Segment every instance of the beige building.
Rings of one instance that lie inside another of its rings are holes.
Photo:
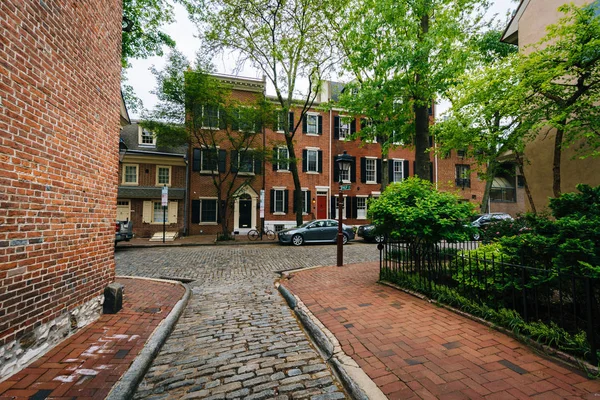
[[[527,47],[540,41],[546,34],[546,26],[555,23],[564,15],[557,10],[560,5],[572,2],[578,6],[594,3],[588,0],[522,0],[506,29],[501,40],[507,43],[518,45],[521,51],[528,51]],[[551,131],[546,135],[541,133],[537,139],[526,146],[525,156],[529,162],[524,166],[524,172],[538,212],[547,207],[549,197],[553,197],[552,184],[552,172],[555,132]],[[576,184],[585,183],[594,186],[600,185],[600,158],[590,158],[583,160],[573,159],[574,151],[573,145],[571,148],[563,149],[561,160],[561,189],[563,193],[576,191]],[[530,207],[528,201],[525,206]]]

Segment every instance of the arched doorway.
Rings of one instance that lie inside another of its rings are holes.
[[[239,206],[238,225],[240,229],[249,229],[253,228],[252,225],[252,199],[250,195],[244,192],[239,198]]]

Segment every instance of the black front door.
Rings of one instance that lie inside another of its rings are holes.
[[[239,199],[239,228],[251,228],[252,204],[252,200],[243,200]]]

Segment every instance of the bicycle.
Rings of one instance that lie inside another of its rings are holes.
[[[253,229],[248,232],[247,236],[248,236],[249,240],[254,241],[261,237],[261,231],[257,229]],[[275,232],[269,229],[267,229],[262,232],[262,237],[266,236],[268,240],[275,240],[276,236]]]

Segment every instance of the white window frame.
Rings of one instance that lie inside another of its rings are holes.
[[[152,212],[151,219],[153,224],[162,224],[163,222],[163,214],[167,219],[166,223],[168,224],[169,222],[168,207],[163,211],[162,201],[160,200],[153,200],[152,203]],[[157,208],[158,208],[159,216],[161,217],[157,218],[156,219]]]
[[[338,133],[339,140],[344,141],[348,138],[347,137],[351,135],[351,117],[347,116],[342,116],[340,115],[338,120],[339,122],[338,130],[339,134]]]
[[[244,150],[240,150],[237,155],[238,159],[237,161],[238,175],[255,175],[254,164],[255,166],[255,159],[253,151],[253,149],[248,149]],[[251,171],[242,171],[241,168],[242,162],[241,164],[242,158],[242,156],[246,153],[250,154],[251,158]]]
[[[146,130],[139,125],[138,126],[138,145],[142,147],[155,147],[156,145],[156,135]],[[147,143],[147,139],[151,136],[151,141]]]
[[[314,135],[316,136],[320,134],[319,129],[319,120],[320,114],[316,113],[307,113],[306,115],[305,113],[306,119],[306,134],[309,135]],[[312,119],[314,119],[314,127],[315,132],[310,132],[310,127],[312,127],[313,125],[308,122]]]
[[[135,186],[139,185],[139,164],[123,164],[122,175],[122,185],[131,186]],[[135,167],[135,182],[128,182],[127,179],[127,168],[129,167]]]
[[[360,195],[356,196],[357,212],[357,219],[367,219],[368,201],[368,196],[364,196]],[[363,208],[359,207],[359,200],[364,202],[364,206]],[[360,215],[362,209],[364,209],[363,214],[365,215]]]
[[[238,131],[241,132],[255,133],[256,128],[256,124],[255,122],[251,123],[251,128],[247,130],[244,130],[242,124],[242,115],[245,121],[245,118],[247,116],[243,116],[242,112],[251,109],[248,107],[242,107],[235,110],[237,115],[235,116],[237,117]],[[243,123],[246,124],[246,121]]]
[[[306,188],[302,188],[302,202],[303,200],[302,209],[302,214],[304,215],[308,215],[310,207],[308,206],[311,204],[310,201],[311,200],[308,196],[309,191]]]
[[[400,159],[393,159],[393,176],[394,178],[392,182],[399,182],[403,181],[404,173],[403,168],[404,170],[404,160]],[[400,178],[398,181],[397,176],[398,172],[400,174]],[[399,165],[399,171],[396,169],[397,165]]]
[[[339,209],[339,196],[337,193],[335,196],[334,194],[335,202],[334,219],[339,221],[339,215],[338,217]],[[348,199],[349,199],[348,195],[344,194],[343,196],[344,206],[344,213],[348,212],[346,211],[349,205],[348,204]],[[347,219],[345,215],[342,217],[342,221]]]
[[[286,130],[282,129],[284,121],[281,121],[285,118],[285,121],[288,125],[289,127],[290,121],[290,114],[292,113],[291,109],[287,114],[287,118],[284,117],[283,112],[283,110],[278,110],[277,117],[277,127],[276,132],[279,133],[284,133],[285,131]]]
[[[285,188],[277,188],[273,187],[274,192],[273,197],[274,202],[273,207],[273,214],[276,215],[285,215]],[[278,207],[278,200],[280,203],[281,208],[279,210]],[[279,200],[278,197],[278,193],[281,197]]]
[[[289,152],[288,148],[284,146],[277,148],[277,171],[284,172],[290,172]],[[285,153],[285,157],[282,158],[286,160],[288,161],[279,161],[281,158],[282,160],[281,153],[283,150]]]
[[[201,149],[200,147],[200,172],[203,173],[218,173],[219,165],[219,147],[213,148],[202,147]],[[216,154],[216,160],[215,169],[204,169],[205,154],[210,151],[214,151]]]
[[[199,200],[200,200],[200,204],[199,217],[200,221],[199,224],[202,225],[217,225],[218,218],[219,212],[218,198],[214,197],[200,197]],[[206,200],[215,201],[215,217],[214,221],[203,221],[202,218],[203,217],[202,212],[205,199]]]
[[[342,183],[351,183],[351,179],[352,171],[351,172],[352,167],[352,165],[347,171],[339,170],[338,168],[338,182],[340,179]]]
[[[365,162],[365,183],[370,184],[376,184],[377,182],[377,158],[374,158],[366,157]],[[373,169],[369,169],[369,164],[372,164]],[[372,179],[369,179],[369,174],[372,173]]]
[[[172,171],[171,166],[160,165],[156,165],[156,175],[155,179],[156,183],[156,186],[165,186],[170,187],[171,185],[171,180],[172,182],[171,175]],[[165,183],[161,183],[159,179],[160,175],[160,169],[167,169],[168,171],[168,181]]]
[[[216,109],[216,126],[206,126],[204,125],[205,117],[205,113],[208,107],[212,108],[212,106],[203,105],[202,107],[201,126],[202,124],[201,129],[207,129],[218,130],[220,125],[220,111],[219,107],[215,107]]]
[[[318,168],[319,170],[319,153],[320,149],[314,148],[306,148],[306,154],[307,158],[306,163],[306,172],[309,173],[313,174],[315,173],[319,173]],[[310,159],[310,154],[314,154],[314,161],[315,165],[314,170],[311,170],[310,167],[309,163]]]

